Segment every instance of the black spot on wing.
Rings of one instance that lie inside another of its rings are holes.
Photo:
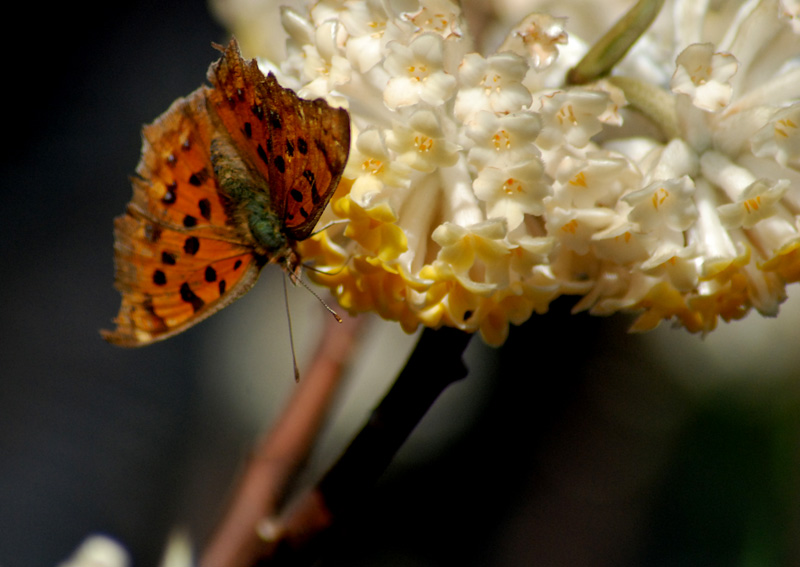
[[[164,194],[161,199],[162,203],[166,205],[170,205],[175,203],[177,199],[177,193],[176,195],[177,187],[177,183],[174,181],[166,185]]]
[[[315,176],[313,172],[308,169],[304,170],[302,175],[308,182],[310,186],[311,195],[312,199],[312,203],[315,205],[319,204],[321,200],[316,183]]]
[[[203,198],[198,203],[201,216],[207,220],[210,220],[211,216],[211,203],[207,198]]]
[[[147,223],[144,228],[144,236],[150,243],[154,243],[160,240],[162,232],[162,229],[158,226],[151,223]]]
[[[191,236],[185,240],[183,248],[186,253],[190,255],[195,255],[199,250],[200,243],[197,237]]]
[[[202,299],[193,292],[188,284],[189,283],[184,282],[180,287],[180,295],[182,300],[188,303],[190,303],[195,313],[203,307],[205,303]]]
[[[275,110],[269,109],[269,118],[270,126],[274,129],[282,129],[282,124],[280,116]]]
[[[257,153],[260,159],[267,165],[269,165],[269,159],[267,154],[261,144],[259,144],[257,148]]]

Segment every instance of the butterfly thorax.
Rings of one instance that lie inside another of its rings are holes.
[[[268,183],[255,174],[225,137],[216,137],[211,144],[211,159],[220,190],[225,199],[225,204],[231,221],[242,234],[245,240],[254,243],[257,253],[265,257],[266,261],[280,264],[292,272],[298,261],[292,242],[283,231],[281,219],[273,212],[274,208],[270,200]]]

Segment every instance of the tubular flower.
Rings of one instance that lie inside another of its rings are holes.
[[[694,332],[709,332],[722,320],[740,319],[752,308],[775,316],[788,284],[800,279],[800,33],[797,3],[787,0],[726,1],[700,4],[691,0],[667,0],[661,13],[606,78],[578,87],[566,83],[567,71],[589,50],[579,31],[613,26],[613,20],[581,27],[582,2],[565,2],[560,8],[572,17],[563,20],[543,13],[519,13],[506,27],[506,36],[483,42],[471,35],[457,1],[420,0],[406,11],[382,0],[321,0],[301,9],[283,8],[281,21],[286,32],[286,57],[279,63],[265,58],[261,63],[302,96],[320,96],[351,111],[353,148],[344,178],[319,226],[326,228],[300,245],[301,256],[315,269],[308,276],[328,288],[346,310],[374,312],[401,323],[405,330],[446,325],[481,334],[491,345],[504,342],[510,326],[544,311],[560,295],[581,296],[574,309],[604,315],[620,311],[639,312],[633,330],[647,330],[668,319]],[[227,19],[239,37],[258,38],[246,17]],[[218,0],[227,15],[235,11],[233,0]],[[479,52],[478,43],[500,45],[496,52]]]

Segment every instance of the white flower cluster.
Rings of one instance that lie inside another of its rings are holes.
[[[727,320],[743,316],[752,307],[771,316],[785,296],[785,284],[800,279],[800,48],[798,4],[789,0],[748,0],[697,4],[691,0],[668,0],[658,19],[607,79],[579,87],[565,84],[568,70],[588,48],[568,30],[568,21],[540,13],[528,14],[506,34],[494,53],[478,54],[457,1],[423,0],[406,9],[382,0],[322,0],[303,10],[282,9],[282,24],[288,36],[286,59],[262,63],[303,97],[322,97],[351,111],[353,147],[344,180],[320,224],[335,223],[300,246],[304,258],[318,269],[309,276],[329,287],[344,308],[354,311],[372,310],[406,327],[449,325],[481,333],[490,344],[504,341],[510,323],[519,324],[563,294],[581,295],[576,307],[602,315],[624,310],[641,312],[633,329],[646,330],[669,318],[696,332],[713,330],[719,317]],[[260,34],[243,16],[231,30],[240,37]],[[580,10],[579,2],[565,2],[562,10]]]

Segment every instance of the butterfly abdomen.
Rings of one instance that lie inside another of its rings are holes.
[[[263,246],[268,255],[280,255],[289,249],[287,239],[281,228],[281,224],[278,218],[270,212],[265,210],[260,210],[256,203],[254,209],[251,213],[248,220],[250,230],[256,242]]]

